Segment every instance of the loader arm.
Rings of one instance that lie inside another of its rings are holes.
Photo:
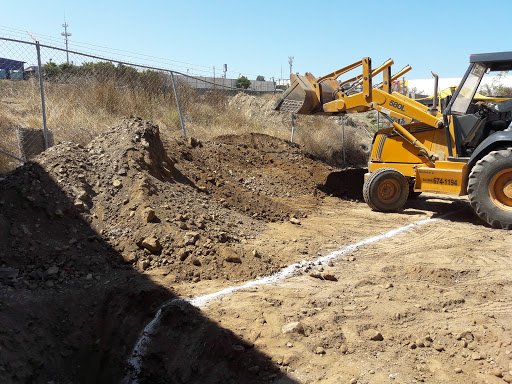
[[[390,59],[373,71],[371,67],[371,59],[367,57],[359,61],[317,79],[311,73],[307,73],[303,76],[292,74],[290,86],[274,105],[273,109],[301,114],[342,115],[349,113],[365,112],[375,110],[392,117],[410,122],[415,120],[436,128],[442,128],[444,119],[440,113],[428,111],[427,107],[405,96],[391,91],[391,82],[411,69],[409,65],[391,77],[390,68],[394,61]],[[344,81],[336,81],[340,76],[360,66],[364,67],[361,75],[356,76]],[[376,86],[372,87],[372,78],[383,71],[383,82]],[[354,93],[354,89],[360,90]]]
[[[437,111],[437,102],[430,108],[392,90],[391,83],[409,70],[409,66],[391,76],[392,59],[372,70],[371,61],[368,57],[317,79],[310,72],[303,75],[291,75],[291,86],[274,105],[275,110],[311,115],[315,114],[332,116],[376,110],[389,121],[390,125],[378,129],[374,137],[363,188],[363,198],[373,210],[384,212],[400,212],[408,198],[426,192],[466,195],[478,216],[495,228],[512,229],[512,131],[510,119],[489,120],[490,108],[481,106],[476,113],[471,106],[484,74],[493,71],[512,71],[512,51],[470,55],[470,66],[448,105],[441,114]],[[362,66],[362,73],[344,80],[339,77]],[[374,86],[373,78],[380,73],[384,74],[382,82]],[[433,99],[437,101],[437,75],[432,73],[435,78]]]
[[[407,148],[416,158],[418,163],[430,168],[440,156],[431,150],[432,144],[425,145],[410,130],[410,123],[419,122],[436,130],[443,127],[443,116],[435,110],[431,110],[427,107],[405,96],[391,90],[392,82],[410,70],[410,66],[405,67],[393,76],[391,74],[391,67],[394,63],[390,58],[377,68],[372,69],[371,58],[365,57],[360,61],[356,62],[322,77],[316,79],[310,72],[303,75],[291,75],[291,85],[275,104],[273,109],[295,113],[311,115],[315,114],[332,116],[376,110],[387,117],[391,124],[391,134],[396,135],[409,144]],[[345,80],[338,80],[339,77],[362,66],[362,73]],[[373,86],[373,78],[383,72],[383,79],[381,83]],[[390,118],[401,120],[407,123],[407,128]]]

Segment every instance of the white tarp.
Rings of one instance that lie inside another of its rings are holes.
[[[406,85],[409,91],[412,91],[416,87],[416,94],[424,94],[428,95],[433,94],[434,90],[434,77],[429,79],[414,79],[406,80]],[[500,76],[484,75],[479,89],[482,89],[483,85],[495,86],[500,85],[507,87],[512,87],[512,76],[510,75]],[[456,78],[439,78],[439,82],[438,86],[440,90],[454,86],[458,86],[463,78],[461,76]]]

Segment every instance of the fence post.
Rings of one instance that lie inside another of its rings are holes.
[[[342,116],[342,146],[343,162],[343,166],[347,165],[346,164],[345,144],[345,129],[344,116]]]
[[[45,150],[48,149],[48,142],[47,123],[46,118],[45,101],[43,81],[43,77],[41,59],[40,46],[39,41],[36,41],[36,47],[38,62],[38,70],[40,86],[41,101],[42,107],[43,130]]]
[[[171,76],[173,87],[174,92],[176,100],[177,106],[179,113],[180,119],[184,137],[186,138],[187,137],[185,127],[181,109],[180,105],[179,98],[176,85],[173,71],[171,71]]]
[[[293,113],[291,113],[292,130],[291,135],[291,143],[293,143],[294,134],[295,130],[295,114]]]

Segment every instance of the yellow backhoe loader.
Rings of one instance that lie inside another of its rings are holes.
[[[508,128],[511,122],[510,112],[502,113],[484,104],[471,103],[484,74],[494,71],[507,71],[512,69],[512,51],[471,55],[469,67],[445,109],[441,114],[437,108],[437,75],[433,74],[435,79],[434,105],[430,108],[392,90],[392,82],[410,70],[410,65],[392,76],[391,67],[394,62],[390,59],[376,69],[372,69],[371,61],[369,57],[317,79],[310,72],[304,75],[292,74],[290,86],[273,106],[275,110],[301,114],[338,115],[376,110],[389,121],[390,125],[375,133],[369,163],[369,171],[365,176],[363,195],[366,202],[374,210],[386,212],[400,211],[410,195],[428,191],[449,194],[468,195],[471,205],[481,219],[497,228],[512,229],[512,129]],[[339,77],[361,66],[363,73],[342,81]],[[380,73],[384,74],[382,82],[374,85],[374,77]]]

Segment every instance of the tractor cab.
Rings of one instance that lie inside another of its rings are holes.
[[[470,158],[484,140],[490,137],[495,133],[503,131],[509,126],[512,120],[510,111],[500,112],[483,103],[474,103],[476,92],[484,75],[492,72],[507,71],[512,69],[512,52],[501,52],[499,53],[476,54],[470,56],[470,65],[460,84],[443,113],[444,122],[447,138],[449,155],[453,157],[455,152],[457,158]],[[452,147],[452,142],[449,138],[451,134],[449,127],[452,127],[455,148]]]
[[[471,55],[469,67],[460,84],[441,115],[437,108],[437,94],[434,95],[434,105],[430,108],[392,90],[391,84],[409,70],[409,65],[394,75],[391,71],[392,59],[373,70],[369,56],[320,78],[314,77],[311,73],[291,75],[291,85],[275,103],[272,109],[300,114],[336,116],[375,110],[391,124],[376,131],[363,187],[363,198],[373,210],[385,212],[400,211],[409,197],[425,192],[466,195],[478,216],[494,227],[512,229],[512,131],[507,128],[511,121],[510,112],[502,115],[493,108],[482,103],[475,104],[475,95],[484,75],[490,72],[512,70],[512,52]],[[341,79],[358,67],[362,67],[362,73],[345,80]],[[374,78],[382,72],[382,83],[374,82]]]

